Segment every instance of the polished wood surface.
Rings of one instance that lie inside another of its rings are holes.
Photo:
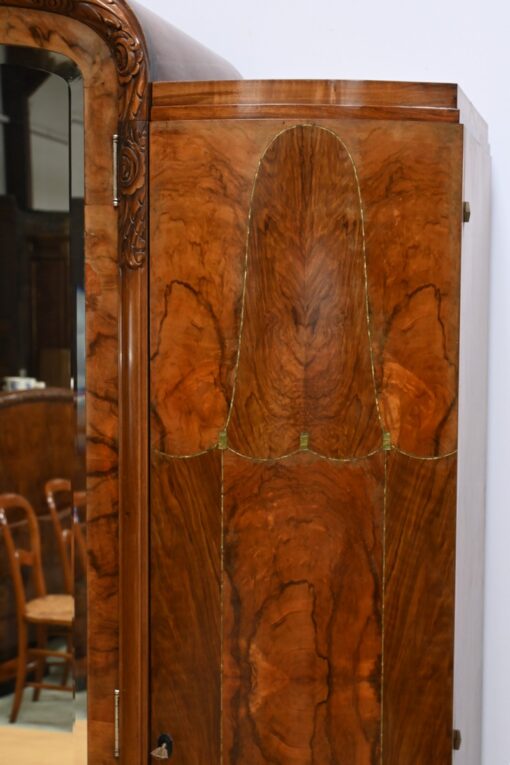
[[[479,143],[486,145],[488,141],[488,126],[457,84],[330,80],[247,80],[223,81],[214,82],[154,82],[152,90],[151,120],[245,118],[276,118],[307,119],[314,123],[319,119],[331,117],[348,117],[358,119],[381,119],[462,123]]]
[[[170,732],[174,740],[176,756],[183,763],[220,762],[220,672],[221,656],[220,639],[221,515],[219,511],[221,492],[221,459],[218,452],[212,452],[190,460],[184,459],[170,460],[155,453],[152,460],[151,505],[151,542],[153,554],[151,560],[151,623],[158,628],[153,630],[151,647],[152,731],[151,741],[155,742],[161,732]]]
[[[297,106],[303,104],[318,106],[327,104],[340,106],[439,109],[448,110],[457,108],[458,86],[453,84],[350,80],[246,80],[180,83],[174,82],[155,82],[153,87],[152,108],[176,105],[240,105],[244,104],[260,106],[272,104]]]
[[[344,121],[320,123],[345,143],[357,170],[364,219],[366,268],[373,366],[382,422],[393,443],[405,451],[423,456],[447,454],[456,448],[460,222],[461,214],[461,131],[458,126]],[[165,370],[168,387],[153,386],[152,401],[154,426],[152,440],[168,452],[189,454],[214,445],[227,417],[237,355],[246,250],[246,228],[258,162],[284,125],[265,120],[252,125],[241,121],[214,124],[214,149],[211,140],[212,125],[180,122],[154,123],[152,130],[153,151],[157,159],[151,181],[154,192],[152,244],[156,259],[164,251],[164,260],[153,269],[151,280],[152,312],[152,368],[155,379]],[[249,303],[256,294],[248,258],[246,331],[250,332]],[[194,173],[210,176],[212,187],[193,183]],[[190,353],[200,339],[200,354]],[[186,318],[189,310],[195,315],[193,325]],[[239,366],[241,375],[245,361],[241,351]],[[167,205],[172,205],[173,216],[166,215]],[[221,180],[216,174],[218,165],[222,168]],[[217,193],[217,202],[212,201],[212,189]],[[208,279],[201,276],[205,264]],[[266,352],[259,344],[254,352]],[[168,240],[174,243],[168,254]]]
[[[234,449],[251,456],[276,457],[299,449],[301,433],[308,433],[311,448],[329,457],[363,456],[380,446],[381,432],[372,373],[365,285],[365,248],[360,191],[353,162],[341,140],[333,131],[311,126],[300,126],[282,131],[268,146],[258,166],[251,202],[242,314],[243,325],[239,341],[239,362],[236,369],[236,394],[229,418],[229,440]]]
[[[282,461],[258,462],[227,452],[224,459],[224,580],[223,763],[332,763],[344,760],[354,765],[379,762],[381,675],[382,543],[384,477],[384,457],[380,452],[370,458],[345,463],[329,461],[305,452]]]
[[[385,523],[385,558],[383,714],[383,764],[388,765],[395,763],[445,764],[451,761],[452,731],[455,527],[456,497],[456,455],[438,460],[410,458],[397,452],[389,455]]]
[[[452,745],[453,627],[462,172],[462,134],[454,87],[410,89],[413,106],[395,102],[401,118],[383,119],[399,86],[386,90],[384,106],[370,104],[370,118],[343,116],[304,122],[297,84],[288,87],[295,119],[219,120],[210,103],[199,104],[200,116],[170,111],[151,126],[151,423],[153,504],[151,545],[152,641],[152,737],[172,728],[177,692],[184,701],[184,681],[172,689],[157,676],[163,660],[180,665],[174,639],[165,653],[166,621],[157,612],[171,581],[195,576],[207,558],[192,546],[176,558],[175,548],[186,536],[170,536],[198,511],[197,497],[207,498],[207,518],[215,511],[221,519],[219,604],[215,586],[207,601],[210,642],[221,641],[222,653],[216,679],[222,686],[221,762],[334,763],[349,751],[348,762],[449,765]],[[441,109],[444,116],[416,122],[404,109],[425,109]],[[206,465],[222,456],[222,492]],[[180,742],[182,760],[192,762],[195,751],[189,740]],[[178,596],[192,611],[195,596],[188,586]],[[211,567],[205,566],[202,576],[214,583]],[[201,85],[180,88],[198,96]],[[311,87],[304,83],[302,101],[309,99]],[[343,570],[352,590],[343,590]],[[215,737],[207,756],[216,757]],[[437,736],[429,734],[439,716]],[[203,632],[197,642],[204,657]],[[263,103],[256,116],[267,117]]]

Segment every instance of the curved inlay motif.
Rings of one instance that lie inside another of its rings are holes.
[[[355,167],[342,141],[331,131],[313,125],[302,125],[284,131],[273,140],[262,158],[255,181],[250,212],[245,289],[239,355],[233,400],[228,422],[228,439],[233,448],[244,454],[262,457],[275,457],[299,449],[301,435],[313,451],[332,457],[367,455],[381,444],[381,430],[372,368],[362,207]]]

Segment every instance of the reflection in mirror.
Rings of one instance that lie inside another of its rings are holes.
[[[83,88],[79,71],[69,59],[46,51],[0,45],[0,667],[0,762],[21,764],[39,762],[54,765],[86,762],[86,569],[84,269],[83,260]]]

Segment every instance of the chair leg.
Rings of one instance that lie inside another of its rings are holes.
[[[62,681],[62,685],[66,686],[68,683],[69,675],[73,664],[73,660],[66,660],[64,664],[63,676]],[[67,651],[73,655],[73,644],[72,633],[70,632],[67,636],[66,645]]]
[[[18,629],[18,659],[15,691],[13,705],[11,710],[10,721],[12,723],[16,722],[22,699],[23,691],[25,686],[27,666],[27,647],[28,637],[26,624],[23,622]]]
[[[47,647],[47,631],[44,625],[37,625],[36,629],[37,647],[43,649]],[[46,661],[44,657],[38,658],[36,663],[35,680],[36,683],[41,683],[45,675],[46,669]],[[36,687],[33,690],[33,701],[39,701],[41,689]]]

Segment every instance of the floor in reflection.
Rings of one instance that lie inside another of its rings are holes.
[[[9,725],[9,717],[13,701],[13,695],[4,696],[0,698],[0,726],[8,726],[13,728],[22,727],[36,728],[54,732],[72,732],[75,720],[83,720],[86,716],[86,691],[80,692],[76,696],[74,705],[69,694],[45,690],[41,691],[40,699],[36,702],[32,701],[32,689],[26,687],[17,722],[13,725]],[[0,755],[2,750],[0,746]]]
[[[87,700],[86,690],[77,693],[73,703],[71,695],[56,691],[42,690],[39,702],[32,701],[32,689],[28,687],[25,691],[17,722],[11,725],[9,719],[13,698],[12,694],[0,698],[0,764],[5,765],[43,765],[86,765],[86,712]],[[45,680],[58,682],[60,673],[55,667]]]
[[[86,721],[79,721],[76,726],[75,734],[59,732],[53,730],[24,727],[17,724],[6,727],[0,726],[0,752],[2,765],[57,765],[86,765],[87,758],[86,749]]]

